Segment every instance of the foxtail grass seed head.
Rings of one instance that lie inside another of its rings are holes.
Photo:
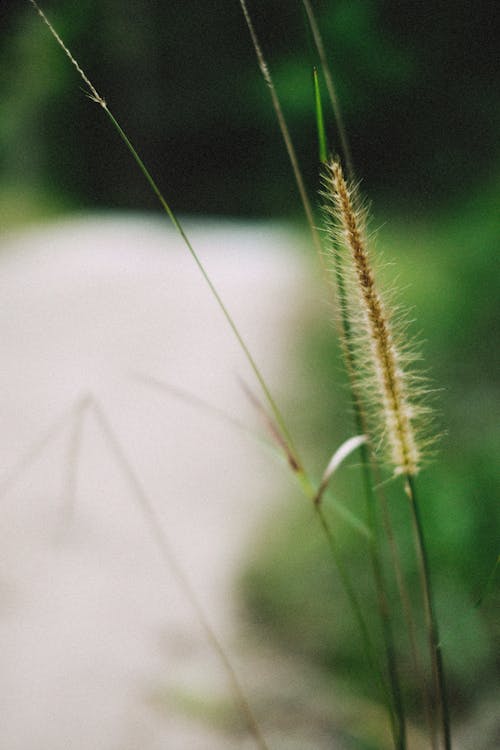
[[[371,417],[373,446],[382,445],[385,455],[395,474],[412,476],[417,473],[421,464],[422,452],[420,438],[421,419],[427,410],[421,403],[422,390],[417,387],[418,380],[406,367],[415,357],[415,353],[400,344],[402,325],[392,321],[377,288],[367,248],[366,227],[367,212],[360,202],[356,188],[348,184],[339,161],[331,160],[326,167],[323,196],[326,200],[325,210],[328,232],[334,261],[341,263],[347,291],[347,301],[355,353],[355,377]]]
[[[105,110],[107,110],[107,105],[105,99],[99,94],[94,86],[58,33],[36,1],[37,0],[28,0],[48,28],[50,32],[73,66],[75,68],[88,89],[87,94],[90,99],[101,106]]]

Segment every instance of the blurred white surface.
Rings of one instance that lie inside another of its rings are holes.
[[[230,585],[238,562],[247,553],[255,525],[280,482],[289,482],[286,473],[247,436],[202,410],[136,380],[137,371],[187,390],[259,430],[258,418],[242,392],[238,376],[258,390],[251,372],[190,255],[165,222],[113,216],[72,219],[2,238],[0,245],[1,444],[0,448],[0,747],[10,750],[143,750],[169,748],[208,750],[227,747],[222,736],[164,706],[160,711],[152,697],[162,685],[203,695],[215,692],[228,697],[226,678],[177,582],[161,561],[132,492],[91,409],[79,424],[77,402],[87,394],[99,401],[153,505],[177,557],[209,617],[230,650],[236,619]],[[289,233],[272,225],[194,224],[188,233],[274,391],[279,394],[286,386],[308,274]],[[35,459],[25,453],[55,424],[57,429]],[[11,473],[24,457],[25,465],[16,476]],[[240,739],[238,747],[253,747]]]

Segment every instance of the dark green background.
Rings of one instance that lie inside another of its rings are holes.
[[[59,2],[44,2],[45,10],[143,154],[176,207],[182,211],[240,215],[283,215],[299,211],[299,202],[290,183],[290,169],[237,0],[214,1],[86,0]],[[336,79],[357,168],[370,194],[383,192],[419,211],[430,205],[452,203],[490,179],[493,165],[498,162],[499,103],[496,88],[496,41],[492,2],[384,2],[380,0],[324,0],[315,3]],[[3,2],[1,11],[0,88],[2,111],[0,130],[0,163],[4,179],[61,193],[62,200],[77,205],[140,208],[154,206],[154,199],[142,184],[107,123],[79,90],[80,82],[39,22],[28,2]],[[310,70],[317,61],[300,0],[249,1],[310,186],[316,186],[316,145]],[[339,147],[334,126],[329,127],[332,149]]]

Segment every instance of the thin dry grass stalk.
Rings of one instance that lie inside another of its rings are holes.
[[[312,207],[305,184],[297,155],[292,139],[272,77],[250,13],[245,0],[240,0],[240,4],[244,18],[248,28],[261,73],[270,93],[272,104],[294,175],[295,180],[314,245],[318,255],[323,272],[325,271],[323,259],[323,251],[320,234],[317,228]]]

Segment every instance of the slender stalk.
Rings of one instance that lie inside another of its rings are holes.
[[[375,646],[373,642],[360,604],[349,575],[338,550],[335,537],[320,504],[315,506],[318,519],[325,534],[330,552],[338,571],[344,589],[361,634],[365,655],[371,671],[380,686],[389,715],[393,736],[397,735],[397,722],[393,709],[389,689],[380,667]]]
[[[362,464],[362,471],[368,522],[371,533],[369,544],[371,562],[377,595],[379,614],[381,621],[391,690],[397,722],[395,741],[396,747],[400,750],[405,750],[407,744],[406,737],[406,718],[397,664],[392,619],[387,592],[387,587],[382,568],[380,544],[380,536],[376,516],[375,496],[367,446],[361,446]]]
[[[233,333],[256,378],[260,385],[267,401],[277,422],[287,441],[290,451],[296,458],[298,464],[300,463],[296,455],[296,451],[289,431],[282,415],[261,371],[219,293],[206,270],[181,224],[165,199],[157,184],[133,145],[119,123],[106,105],[104,110],[127,147],[156,196],[165,212],[182,238],[188,250],[196,264]]]
[[[43,11],[35,0],[28,0],[37,12],[88,88],[90,98],[102,108],[126,146],[174,227],[180,235],[197,266],[231,329],[261,388],[276,420],[287,441],[290,454],[294,455],[297,465],[301,467],[292,439],[284,419],[256,362],[227,308],[189,239],[183,227],[165,198],[153,177],[125,132],[116,118],[111,112],[105,100],[99,93],[61,38]],[[302,468],[300,472],[305,473]]]
[[[413,609],[409,594],[407,585],[404,578],[400,560],[400,555],[391,521],[386,497],[380,487],[378,492],[383,514],[384,529],[387,537],[398,590],[408,634],[413,669],[421,688],[421,698],[423,710],[428,729],[431,742],[432,750],[439,750],[436,734],[436,723],[433,716],[427,681],[417,645],[416,626]],[[374,467],[372,467],[372,473],[376,473]]]
[[[311,233],[313,241],[324,271],[324,263],[321,238],[315,223],[313,210],[305,186],[297,155],[275,86],[270,73],[264,54],[245,0],[239,0],[242,10],[252,41],[260,70],[270,93],[272,103],[293,172],[306,217]]]
[[[405,489],[409,498],[418,559],[424,607],[427,624],[432,667],[437,703],[442,725],[442,732],[445,750],[451,750],[451,736],[449,712],[446,690],[444,667],[433,593],[428,558],[416,490],[415,481],[413,475],[405,475]]]

